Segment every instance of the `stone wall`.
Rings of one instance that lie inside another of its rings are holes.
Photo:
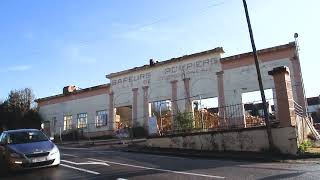
[[[200,133],[185,135],[179,135],[162,137],[150,138],[147,141],[145,145],[148,147],[171,148],[184,149],[202,150],[217,151],[236,151],[257,152],[261,152],[265,151],[269,149],[269,145],[267,135],[265,128],[251,128],[249,129],[243,129],[239,130],[227,131],[204,133]],[[287,127],[283,128],[273,128],[272,131],[273,139],[275,147],[280,150],[281,153],[286,154],[296,155],[297,151],[297,144],[295,127]]]

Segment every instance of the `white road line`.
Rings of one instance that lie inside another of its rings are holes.
[[[85,172],[97,175],[101,174],[98,172],[93,171],[81,168],[79,168],[71,166],[64,164],[60,164],[60,166],[61,166],[73,169]]]
[[[87,148],[80,148],[68,147],[64,147],[60,146],[59,149],[72,150],[87,150],[88,153],[105,153],[112,152],[110,153],[114,152],[118,152],[120,151],[106,150],[98,150]]]
[[[65,160],[60,160],[63,162],[75,165],[103,165],[110,166],[110,165],[104,162],[94,162],[92,161],[79,163],[71,161]]]
[[[220,179],[224,179],[225,177],[220,176],[216,176],[204,174],[192,173],[180,171],[171,170],[156,168],[147,167],[135,165],[128,164],[115,162],[110,161],[102,160],[91,158],[86,158],[94,161],[106,162],[105,163],[120,165],[125,166],[138,168],[143,169],[154,170],[158,171],[174,173],[179,174],[190,175],[203,177],[214,178]]]
[[[59,146],[59,149],[74,150],[88,150],[88,148],[79,148],[65,147]]]
[[[75,155],[62,153],[61,155],[66,156],[75,157],[79,157]]]

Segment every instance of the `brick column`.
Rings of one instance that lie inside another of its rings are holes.
[[[190,92],[190,78],[184,78],[183,81],[184,81],[185,97],[185,112],[192,112],[192,104]]]
[[[143,86],[143,108],[144,122],[143,124],[146,131],[148,130],[148,126],[149,110],[148,94],[148,88],[150,87],[146,86]]]
[[[280,127],[286,127],[295,126],[296,124],[294,105],[294,104],[291,81],[290,76],[289,68],[284,66],[279,67],[273,69],[273,70],[268,72],[268,74],[273,76],[275,86],[277,105],[278,107],[277,118],[280,122]]]
[[[177,114],[178,109],[177,100],[177,82],[179,81],[175,80],[173,81],[171,81],[172,93],[171,102],[172,100],[172,116],[173,114],[172,121],[172,131],[174,128],[174,119]]]
[[[224,71],[221,71],[216,73],[217,77],[218,96],[219,115],[219,125],[226,126],[227,124],[225,116],[225,104],[224,87],[224,81],[223,77]]]
[[[137,124],[138,121],[137,118],[137,112],[138,96],[138,88],[134,88],[132,89],[133,93],[133,98],[132,113],[132,127],[133,127],[137,126],[138,122]]]
[[[112,90],[109,94],[109,113],[108,122],[109,130],[114,131],[116,126],[114,116],[115,118],[114,111],[114,93]]]

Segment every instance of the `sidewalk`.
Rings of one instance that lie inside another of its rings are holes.
[[[89,140],[76,141],[72,141],[60,143],[55,143],[59,146],[78,148],[99,148],[100,150],[114,148],[118,150],[126,152],[143,153],[161,155],[173,156],[192,157],[208,159],[221,159],[241,161],[273,162],[298,163],[307,163],[320,164],[320,148],[312,148],[304,154],[297,156],[289,155],[285,155],[267,152],[255,152],[223,151],[204,151],[196,150],[180,149],[147,147],[138,144],[145,142],[146,141],[145,137],[140,139],[119,139],[97,140],[87,141]]]
[[[145,138],[141,138],[139,139],[116,139],[98,140],[88,140],[70,141],[66,141],[58,143],[55,143],[59,146],[72,147],[86,147],[99,146],[112,145],[125,144],[129,144],[138,143],[146,141],[146,139]]]
[[[262,152],[244,152],[210,151],[191,150],[183,149],[159,148],[155,148],[145,147],[133,144],[126,147],[123,151],[129,152],[153,154],[162,155],[177,156],[202,158],[209,159],[207,158],[218,159],[225,159],[230,160],[247,161],[270,162],[274,162],[297,163],[313,163],[320,164],[320,154],[316,154],[306,153],[307,154],[297,156],[277,154],[268,152],[260,153]]]

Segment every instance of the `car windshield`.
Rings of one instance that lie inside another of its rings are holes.
[[[19,132],[14,132],[8,133],[8,144],[16,144],[29,143],[42,141],[46,141],[49,139],[40,131],[23,131]]]

